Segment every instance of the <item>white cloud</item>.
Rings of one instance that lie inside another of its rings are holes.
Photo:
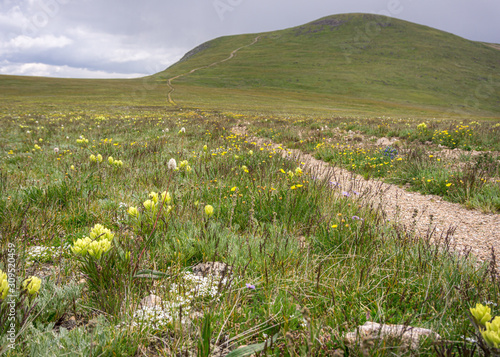
[[[31,37],[24,35],[20,35],[13,38],[4,44],[0,45],[0,49],[13,52],[31,50],[44,50],[56,48],[62,48],[72,43],[72,40],[64,36],[45,35],[37,37]]]
[[[0,8],[0,28],[8,28],[12,30],[14,29],[21,28],[28,23],[28,20],[19,6],[14,6],[5,11]]]
[[[146,73],[123,73],[111,72],[100,70],[93,70],[85,68],[79,68],[67,66],[66,65],[62,66],[51,65],[42,63],[13,63],[6,61],[0,62],[0,74],[13,75],[36,76],[67,78],[135,78],[147,75]]]

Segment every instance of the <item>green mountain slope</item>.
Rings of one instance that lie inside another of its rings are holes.
[[[397,106],[401,108],[425,108],[439,112],[462,111],[485,115],[499,116],[500,110],[500,50],[482,43],[470,41],[442,31],[408,22],[382,16],[365,14],[342,14],[323,18],[305,25],[283,30],[260,34],[258,41],[253,45],[240,49],[234,58],[174,79],[171,83],[177,91],[172,95],[177,102],[192,102],[204,96],[223,96],[228,103],[232,94],[240,98],[247,92],[252,97],[278,96],[311,99],[317,106],[321,100],[335,106],[336,101],[345,107],[351,105],[361,107],[367,105],[386,107]],[[153,78],[163,81],[224,59],[235,49],[250,44],[258,34],[249,34],[218,38],[202,45],[190,52],[180,61],[166,70],[157,74]]]
[[[226,111],[264,112],[282,114],[373,116],[456,117],[479,117],[500,118],[500,45],[475,42],[435,29],[383,16],[364,14],[344,14],[326,17],[298,27],[273,32],[222,37],[203,44],[189,52],[178,62],[164,71],[148,77],[128,80],[67,79],[0,75],[0,113],[19,107],[56,109],[62,106],[79,108],[100,106],[122,108],[140,106],[170,106],[168,93],[176,105]]]

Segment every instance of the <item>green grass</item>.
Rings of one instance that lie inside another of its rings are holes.
[[[227,352],[245,344],[260,350],[261,355],[290,356],[325,356],[341,350],[360,355],[360,347],[346,346],[342,336],[367,321],[431,328],[445,338],[441,347],[450,352],[475,348],[466,338],[476,338],[467,311],[478,302],[500,304],[495,262],[478,262],[471,254],[457,255],[450,247],[450,236],[416,236],[412,227],[402,227],[385,220],[363,195],[340,195],[328,183],[296,170],[302,164],[285,159],[270,147],[260,148],[230,131],[235,125],[245,125],[251,134],[309,152],[371,177],[380,177],[487,211],[498,212],[498,93],[482,96],[477,107],[470,102],[457,113],[454,109],[491,78],[497,84],[498,50],[425,27],[371,15],[343,15],[296,28],[264,34],[254,46],[242,49],[232,61],[174,80],[176,108],[168,103],[166,78],[225,58],[236,48],[251,42],[256,34],[216,39],[204,50],[157,75],[135,80],[85,80],[0,76],[0,270],[9,270],[9,249],[14,249],[17,268],[16,344],[7,356],[178,355],[189,353],[207,356],[218,346]],[[113,231],[112,247],[100,257],[75,254],[70,248],[89,234],[96,223]],[[231,268],[225,275],[206,280],[191,276],[194,264],[219,261]],[[161,316],[141,317],[138,312],[141,299],[153,292],[165,302]],[[412,354],[397,348],[399,341],[385,341],[365,352],[381,356]],[[20,289],[25,278],[45,272],[38,294],[30,295]],[[6,347],[9,312],[5,301],[0,302],[0,344]],[[374,144],[379,137],[397,138],[398,156],[392,157]],[[458,167],[440,156],[448,147],[463,150]],[[169,192],[172,200],[150,209],[154,193]],[[419,355],[436,355],[432,342],[423,340]],[[366,34],[367,20],[384,25],[376,34]],[[168,168],[171,158],[184,165],[176,172]],[[493,151],[469,158],[469,150]],[[123,161],[123,166],[109,165],[109,157]],[[214,206],[213,217],[205,214],[205,205]],[[343,24],[331,28],[328,24],[339,20]],[[103,162],[90,160],[100,153]],[[354,39],[359,29],[367,35]],[[272,347],[264,344],[273,336]],[[416,127],[425,121],[425,130]],[[139,214],[128,213],[132,206]]]
[[[16,349],[6,353],[13,356],[66,354],[135,355],[140,348],[152,355],[174,355],[185,350],[205,354],[226,339],[231,347],[263,343],[267,336],[277,336],[266,355],[331,355],[334,350],[346,350],[342,335],[368,320],[431,328],[450,341],[446,348],[457,349],[464,336],[473,337],[473,329],[467,318],[467,307],[486,301],[498,302],[498,287],[486,264],[478,263],[472,257],[453,254],[446,239],[440,247],[430,242],[439,237],[417,237],[410,231],[385,221],[362,195],[341,196],[327,184],[304,173],[291,175],[300,164],[283,159],[279,151],[260,149],[229,130],[239,121],[251,120],[256,126],[275,123],[289,126],[288,136],[292,138],[296,125],[308,125],[303,121],[293,123],[269,116],[267,121],[239,115],[183,110],[168,112],[150,109],[140,111],[76,113],[55,111],[42,114],[19,112],[1,118],[2,148],[0,206],[0,228],[3,253],[11,242],[17,248],[18,280],[36,273],[44,263],[59,267],[60,272],[43,278],[39,294],[19,303],[18,310],[24,312],[28,322],[17,322],[25,327],[16,340]],[[100,258],[76,256],[69,248],[98,222],[114,232],[112,248]],[[215,278],[212,294],[196,290],[188,273],[196,263],[218,261],[231,265],[232,275]],[[151,327],[137,316],[138,303],[152,291],[170,304],[159,328]],[[149,210],[144,203],[152,192],[168,191],[173,199],[160,210]],[[56,247],[52,256],[36,259],[25,253],[36,246]],[[171,157],[189,163],[175,172],[167,168]],[[420,354],[434,354],[430,342],[424,342]],[[123,167],[114,167],[107,162],[108,155],[124,163]],[[65,326],[73,315],[78,325],[68,331]],[[206,217],[204,205],[214,206],[214,216]],[[7,270],[7,254],[1,253],[1,270]],[[89,155],[103,155],[103,162],[91,162]],[[137,218],[127,213],[129,206],[138,208]],[[76,143],[82,134],[89,143]],[[33,310],[21,309],[37,303]],[[183,126],[187,133],[178,133]]]

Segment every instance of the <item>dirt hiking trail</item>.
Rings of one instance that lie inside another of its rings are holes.
[[[248,136],[245,127],[234,127],[233,132],[238,135],[244,136],[248,142],[254,142],[261,147],[265,145],[276,150],[281,150],[283,156],[295,161],[305,163],[305,169],[315,178],[328,180],[332,188],[349,195],[358,193],[363,195],[367,195],[373,206],[378,208],[393,222],[409,229],[414,229],[417,234],[424,237],[432,232],[434,238],[443,240],[448,239],[453,250],[464,253],[469,251],[481,261],[490,261],[493,247],[495,253],[497,266],[500,262],[500,214],[486,214],[476,210],[470,210],[459,204],[444,201],[440,196],[426,195],[415,192],[411,192],[392,184],[387,184],[377,180],[366,180],[361,176],[344,169],[329,164],[299,150],[289,150],[268,140]]]
[[[252,43],[242,46],[232,51],[228,57],[222,60],[214,62],[214,63],[196,68],[193,69],[188,72],[172,77],[167,80],[167,86],[169,87],[169,91],[167,95],[168,102],[173,105],[176,105],[172,98],[172,95],[175,90],[171,82],[181,77],[186,76],[200,70],[212,67],[225,62],[234,58],[238,51],[244,48],[249,47],[253,45],[259,41],[260,35],[254,39]]]

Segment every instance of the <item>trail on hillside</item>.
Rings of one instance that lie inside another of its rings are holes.
[[[232,59],[236,54],[240,50],[244,48],[249,47],[257,43],[261,35],[259,35],[254,39],[252,43],[242,46],[232,51],[228,57],[224,59],[205,66],[200,67],[193,69],[188,72],[172,77],[167,80],[167,86],[169,87],[169,91],[167,95],[168,101],[171,105],[176,105],[172,98],[172,95],[175,90],[172,84],[172,81],[184,76],[191,74],[199,70],[205,69],[222,63]]]
[[[370,204],[381,211],[387,220],[401,227],[408,232],[414,231],[418,236],[425,237],[432,236],[434,242],[449,245],[454,251],[468,254],[469,252],[481,261],[490,261],[493,248],[497,265],[500,265],[500,214],[486,214],[476,210],[470,210],[459,204],[446,201],[438,196],[421,194],[417,192],[410,192],[395,185],[376,180],[366,180],[361,176],[342,168],[333,166],[299,150],[291,150],[265,139],[247,136],[246,127],[233,127],[233,133],[244,136],[248,142],[254,142],[261,147],[265,146],[277,150],[281,150],[283,156],[289,159],[304,163],[307,171],[317,179],[327,180],[333,190],[337,190],[339,194],[350,195],[360,194],[367,198]]]

